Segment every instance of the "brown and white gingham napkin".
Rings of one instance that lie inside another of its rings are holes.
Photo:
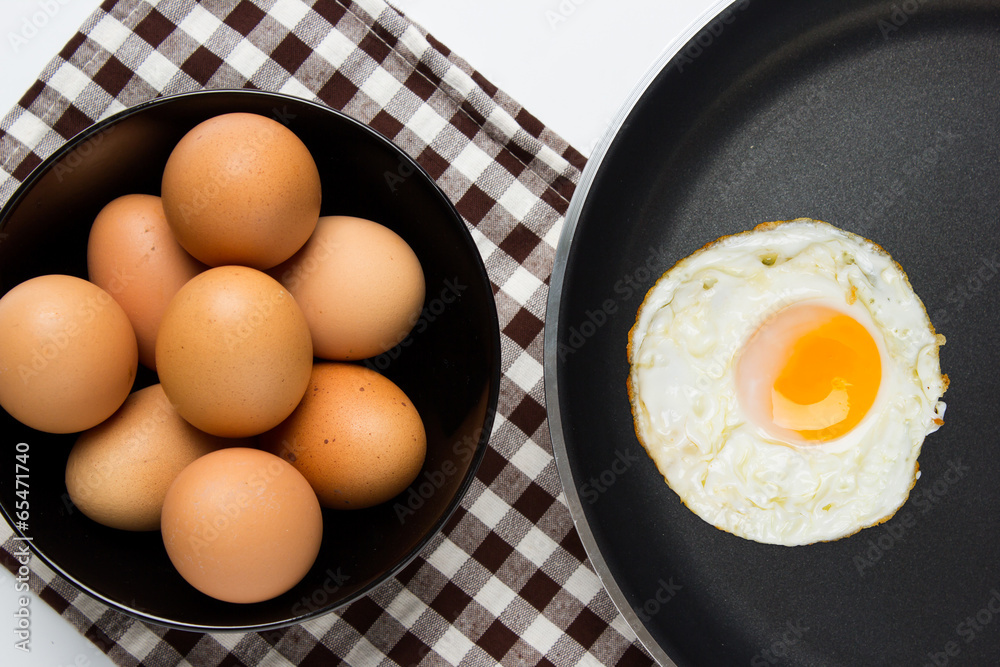
[[[37,560],[32,564],[31,589],[122,666],[351,665],[651,665],[588,563],[563,496],[549,440],[543,394],[542,334],[548,283],[563,219],[585,158],[447,48],[381,0],[204,0],[108,0],[92,15],[0,124],[0,203],[6,202],[28,173],[69,138],[99,119],[154,97],[207,88],[258,88],[320,101],[367,123],[406,150],[435,178],[466,221],[484,259],[495,291],[502,333],[502,379],[499,409],[489,449],[471,491],[449,524],[407,568],[371,594],[337,612],[286,629],[251,633],[198,634],[136,621],[83,594]],[[10,526],[0,521],[1,561],[16,571]]]

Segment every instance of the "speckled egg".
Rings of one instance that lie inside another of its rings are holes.
[[[292,415],[279,426],[261,436],[261,446],[288,461],[308,479],[325,507],[343,509],[359,509],[385,502],[405,490],[420,472],[426,455],[427,441],[422,419],[412,402],[397,385],[377,372],[357,364],[337,362],[320,362],[315,365],[305,396]]]
[[[155,338],[162,315],[174,294],[190,279],[208,267],[195,259],[179,245],[168,226],[160,197],[142,194],[131,194],[119,197],[108,203],[97,216],[90,231],[87,249],[87,261],[90,280],[107,291],[122,307],[132,324],[137,338],[140,363],[155,370]]]

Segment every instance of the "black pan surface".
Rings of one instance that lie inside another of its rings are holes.
[[[575,521],[598,573],[644,644],[665,665],[906,665],[997,665],[1000,654],[1000,458],[998,452],[1000,306],[1000,3],[969,0],[794,2],[786,0],[752,0],[717,6],[718,14],[656,66],[590,162],[570,209],[553,273],[546,333],[546,391],[554,449]],[[944,426],[926,439],[919,461],[922,473],[907,502],[889,522],[835,542],[792,548],[754,543],[715,529],[687,510],[665,483],[635,437],[626,390],[626,338],[645,292],[673,263],[720,236],[748,229],[761,222],[804,216],[824,220],[879,242],[901,265],[947,343],[941,353],[942,370],[951,378]]]

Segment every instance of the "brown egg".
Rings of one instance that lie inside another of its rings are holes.
[[[169,488],[164,502],[161,523],[162,536],[169,558],[182,577],[201,592],[220,600],[236,603],[252,603],[271,599],[289,590],[307,574],[318,555],[322,539],[323,523],[320,505],[308,482],[288,463],[273,455],[257,449],[237,447],[222,449],[199,458],[182,470]]]
[[[307,147],[293,132],[280,123],[267,117],[248,113],[229,113],[211,118],[192,128],[173,149],[164,168],[161,190],[166,217],[180,245],[196,258],[209,265],[241,264],[261,269],[269,268],[287,259],[305,243],[315,228],[319,216],[321,197],[319,172]]]
[[[133,194],[120,197],[107,204],[97,216],[90,231],[87,250],[88,271],[90,280],[107,291],[122,307],[135,329],[141,363],[155,371],[155,340],[160,320],[171,298],[189,279],[209,267],[195,259],[179,245],[168,226],[160,197],[141,194]]]
[[[341,509],[365,508],[387,501],[407,488],[420,472],[426,453],[426,436],[420,415],[404,392],[389,379],[363,366],[348,363],[322,362],[315,365],[305,397],[292,415],[278,427],[261,436],[261,446],[288,461],[299,470],[312,485],[324,506]]]
[[[425,294],[425,281],[419,260],[405,240],[388,228],[371,220],[342,216],[328,216],[321,218],[316,230],[304,247],[289,260],[271,271],[294,296],[301,306],[310,324],[316,357],[333,360],[358,360],[378,355],[394,347],[406,337],[420,317]]]
[[[137,531],[159,530],[163,500],[170,485],[179,472],[200,456],[228,446],[253,446],[252,439],[228,439],[210,435],[196,429],[178,415],[159,385],[155,384],[132,393],[113,416],[79,436],[69,455],[65,477],[70,500],[89,518],[109,527]]]
[[[304,394],[311,372],[313,357],[308,325],[301,310],[287,290],[265,273],[243,266],[214,267],[196,276],[177,292],[164,314],[157,337],[156,355],[159,378],[164,391],[182,417],[201,430],[224,437],[244,437],[258,434],[277,425],[292,412]]]
[[[77,277],[53,274],[33,278],[17,285],[0,299],[0,405],[15,418],[32,428],[53,433],[71,433],[91,428],[110,416],[120,407],[130,392],[136,375],[138,360],[136,338],[126,313],[109,294],[94,284]]]

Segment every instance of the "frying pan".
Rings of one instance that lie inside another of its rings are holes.
[[[997,429],[1000,286],[1000,3],[969,0],[794,2],[786,0],[745,0],[719,4],[656,64],[623,108],[588,165],[570,207],[551,282],[545,338],[546,396],[555,457],[576,525],[595,568],[619,609],[650,653],[664,665],[908,665],[995,665],[1000,654],[1000,462]],[[944,427],[925,440],[919,461],[921,473],[907,502],[890,521],[837,541],[793,548],[760,544],[717,530],[684,507],[636,440],[625,385],[627,336],[643,296],[663,271],[709,241],[772,220],[819,218],[882,244],[907,273],[938,331],[947,337],[940,363],[950,378]]]

